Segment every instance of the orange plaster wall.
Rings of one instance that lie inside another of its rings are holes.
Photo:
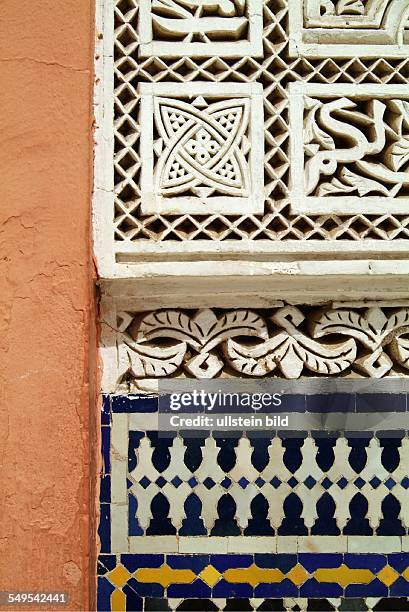
[[[93,369],[94,322],[92,281],[93,269],[90,254],[90,208],[92,177],[92,106],[93,2],[89,0],[1,0],[0,7],[0,419],[0,590],[45,591],[68,591],[72,600],[65,610],[87,610],[92,608],[93,526],[92,455],[95,449]],[[52,606],[40,609],[59,609]]]

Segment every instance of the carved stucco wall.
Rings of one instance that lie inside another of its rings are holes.
[[[254,0],[229,2],[104,0],[98,4],[96,116],[95,246],[101,277],[102,434],[104,466],[101,479],[99,608],[104,609],[235,609],[344,609],[344,598],[354,597],[361,609],[408,608],[407,434],[390,437],[384,432],[357,440],[336,434],[323,442],[312,432],[303,432],[294,443],[274,435],[257,442],[243,431],[233,442],[208,437],[192,442],[180,435],[161,440],[157,433],[157,385],[160,378],[279,378],[292,380],[326,378],[406,380],[408,372],[409,104],[409,3],[399,0]],[[406,392],[400,392],[391,407],[398,412],[407,408]]]

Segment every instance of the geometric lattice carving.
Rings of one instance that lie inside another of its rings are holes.
[[[381,212],[369,213],[363,211],[338,214],[327,210],[324,214],[293,212],[289,189],[289,172],[292,161],[289,148],[288,85],[297,81],[327,84],[377,84],[381,86],[406,84],[409,74],[409,59],[393,57],[369,58],[355,53],[352,58],[330,57],[322,59],[305,58],[301,54],[289,59],[288,8],[285,0],[265,0],[263,6],[263,57],[245,53],[236,59],[223,55],[198,57],[189,52],[176,55],[177,40],[172,40],[176,54],[170,58],[156,51],[145,57],[137,57],[140,40],[136,0],[117,0],[115,7],[114,67],[115,71],[115,156],[114,160],[115,174],[115,211],[114,230],[117,250],[121,250],[121,242],[132,250],[132,242],[144,243],[197,241],[204,242],[259,240],[272,241],[303,240],[328,240],[359,241],[368,239],[389,240],[409,238],[409,214],[392,212],[386,206]],[[195,213],[186,211],[177,215],[160,212],[145,213],[141,207],[141,170],[142,166],[140,100],[139,83],[159,83],[173,84],[174,92],[185,91],[188,84],[198,82],[212,84],[262,84],[264,113],[264,204],[261,212],[232,213],[228,211]],[[112,223],[109,214],[106,223]]]
[[[248,377],[279,376],[292,379],[302,376],[330,375],[349,375],[379,378],[394,372],[406,375],[409,368],[409,343],[408,338],[409,308],[349,307],[316,309],[286,306],[277,309],[256,311],[247,309],[216,311],[208,309],[196,311],[162,310],[140,315],[119,312],[117,337],[118,355],[118,380],[131,382],[136,379],[183,375],[205,378],[240,376]]]
[[[262,56],[262,0],[223,0],[216,3],[209,0],[158,0],[154,2],[147,0],[140,0],[139,32],[141,44],[139,50],[140,56],[147,57],[157,55],[164,57],[177,57],[187,55],[194,57],[204,57],[221,55],[227,57],[258,56]]]
[[[290,122],[292,133],[291,200],[293,209],[298,212],[324,213],[328,212],[341,213],[361,212],[376,213],[385,210],[396,213],[409,212],[409,97],[407,86],[341,85],[334,86],[296,83],[290,85]]]
[[[171,214],[223,212],[227,213],[264,212],[263,178],[263,118],[262,85],[257,83],[247,84],[185,83],[182,98],[173,83],[141,84],[141,130],[142,171],[141,211],[145,214],[162,212]]]
[[[290,2],[290,51],[292,55],[301,54],[314,57],[351,57],[355,56],[370,57],[407,57],[409,53],[409,34],[408,30],[409,6],[404,0],[294,0]]]

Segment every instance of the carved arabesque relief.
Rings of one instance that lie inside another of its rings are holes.
[[[145,314],[119,313],[117,337],[119,380],[128,380],[174,376],[191,376],[199,378],[211,378],[219,376],[241,376],[248,377],[279,376],[296,379],[302,375],[313,376],[359,376],[379,378],[397,371],[403,376],[409,368],[409,308],[351,307],[341,308],[309,308],[294,306],[285,306],[271,311],[243,309],[220,311],[208,309],[189,311],[166,309]]]
[[[316,213],[330,211],[346,213],[352,211],[374,213],[387,208],[394,212],[404,212],[409,206],[409,105],[406,85],[380,89],[376,86],[335,86],[330,92],[325,86],[293,84],[291,88],[292,148],[292,207],[298,211],[312,211]],[[299,179],[303,174],[303,182]]]

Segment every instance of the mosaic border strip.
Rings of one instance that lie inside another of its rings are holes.
[[[315,598],[330,597],[401,597],[409,595],[409,554],[318,554],[308,553],[275,555],[257,553],[244,555],[163,555],[159,554],[101,555],[99,561],[100,589],[100,604],[106,606],[110,598],[115,610],[125,610],[127,591],[135,597],[188,597],[211,598],[241,597],[246,598],[311,597]]]

